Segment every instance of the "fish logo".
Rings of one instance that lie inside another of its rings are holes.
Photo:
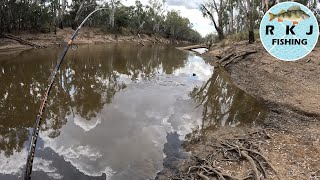
[[[289,8],[288,9],[287,11],[283,9],[278,13],[277,14],[269,13],[270,17],[270,21],[274,20],[276,17],[278,20],[278,22],[281,22],[285,20],[292,21],[294,25],[297,25],[300,21],[311,18],[310,17],[310,16],[302,10],[301,10],[300,6],[293,6]]]
[[[293,61],[298,60],[305,57],[313,50],[317,43],[319,35],[319,28],[317,20],[313,12],[307,7],[299,3],[289,1],[285,2],[279,3],[269,9],[262,19],[260,25],[260,39],[265,49],[273,56],[278,59],[285,61]]]
[[[278,18],[278,22],[281,22],[285,20],[292,21],[293,24],[295,25],[299,24],[299,22],[303,20],[311,18],[310,17],[310,16],[302,10],[301,10],[300,6],[291,6],[287,11],[283,9],[278,13],[277,14],[269,13],[270,17],[270,21],[275,20],[273,19]]]

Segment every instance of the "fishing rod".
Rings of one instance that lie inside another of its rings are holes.
[[[30,180],[31,176],[36,147],[37,139],[39,134],[42,117],[43,114],[47,103],[48,97],[49,96],[54,82],[58,71],[59,71],[61,65],[67,53],[78,33],[81,28],[84,24],[89,18],[90,16],[96,12],[108,8],[98,8],[89,14],[82,22],[75,31],[66,45],[58,60],[56,65],[51,74],[48,85],[42,100],[38,114],[36,118],[35,126],[34,127],[29,149],[26,165],[24,180]]]

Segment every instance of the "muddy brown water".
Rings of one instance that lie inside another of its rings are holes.
[[[265,114],[264,107],[257,101],[234,86],[225,74],[216,70],[201,58],[191,53],[184,52],[169,46],[140,47],[135,45],[121,44],[113,45],[87,45],[81,46],[75,51],[70,51],[65,60],[58,75],[49,101],[37,146],[36,155],[33,168],[32,179],[146,179],[153,178],[164,166],[169,166],[174,159],[185,158],[187,153],[181,148],[181,143],[218,128],[254,123]],[[50,48],[0,55],[0,179],[22,179],[26,162],[28,145],[35,119],[43,92],[48,82],[48,77],[56,62],[57,57],[61,50],[57,48]]]

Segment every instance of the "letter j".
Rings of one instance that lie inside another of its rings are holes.
[[[313,25],[310,25],[310,31],[305,34],[307,35],[312,35],[313,33]]]

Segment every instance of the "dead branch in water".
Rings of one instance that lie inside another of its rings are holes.
[[[45,48],[45,46],[33,43],[29,41],[23,39],[17,36],[15,36],[11,34],[3,34],[0,36],[17,41],[22,44],[31,46],[35,48]]]
[[[201,48],[208,48],[208,45],[204,44],[199,44],[201,45],[195,45],[183,47],[177,47],[177,49],[184,50],[189,50]]]

